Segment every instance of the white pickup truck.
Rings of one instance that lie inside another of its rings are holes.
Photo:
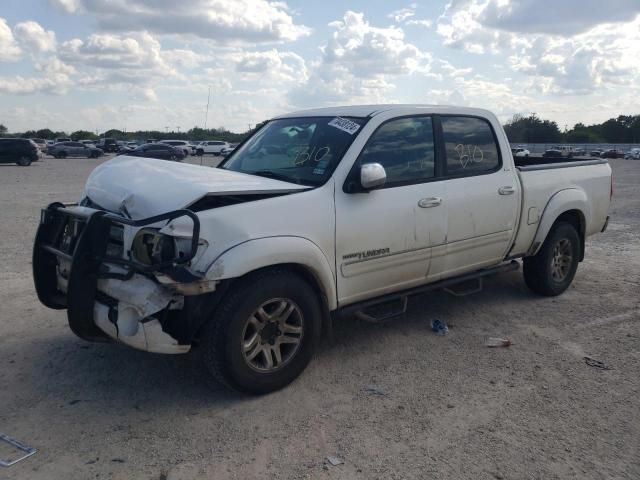
[[[559,295],[569,286],[584,255],[585,238],[606,229],[611,192],[611,169],[605,159],[553,163],[548,159],[520,157],[515,165],[506,135],[493,113],[477,109],[434,106],[378,105],[317,109],[280,116],[266,123],[216,168],[121,156],[98,166],[89,177],[79,205],[53,204],[43,210],[34,248],[33,266],[37,294],[47,307],[66,309],[70,328],[81,338],[93,341],[118,341],[149,352],[180,353],[200,349],[207,370],[228,386],[247,393],[263,393],[286,386],[306,367],[322,331],[330,328],[332,319],[355,314],[367,320],[381,321],[403,312],[409,296],[519,267],[522,258],[525,283],[539,295]]]

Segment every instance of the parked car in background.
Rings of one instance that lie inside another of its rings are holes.
[[[191,145],[189,142],[182,140],[163,140],[158,143],[169,145],[181,149],[184,153],[185,156],[191,155],[193,150]]]
[[[174,147],[168,144],[162,143],[156,143],[154,144],[145,144],[125,153],[125,155],[140,157],[154,158],[159,159],[175,161],[181,161],[186,157],[185,150],[179,147]]]
[[[640,159],[640,148],[633,148],[627,152],[624,156],[625,159]]]
[[[15,163],[21,166],[28,166],[33,162],[39,160],[40,151],[36,144],[31,140],[23,138],[0,138],[0,163]]]
[[[563,155],[562,151],[558,149],[547,149],[542,155],[542,157],[547,158],[553,158],[562,157]]]
[[[101,149],[106,153],[113,153],[118,151],[118,144],[116,140],[112,138],[101,138],[96,145],[96,147]]]
[[[517,147],[512,149],[512,154],[516,157],[521,157],[528,158],[530,154],[530,152],[527,148]]]
[[[47,147],[48,146],[50,146],[55,144],[55,141],[53,140],[46,140]]]
[[[31,141],[35,143],[40,152],[46,153],[47,149],[47,142],[45,139],[39,138],[32,138]]]
[[[232,153],[236,148],[237,148],[238,144],[229,144],[228,146],[223,148],[220,152],[220,156],[221,155],[225,157]]]
[[[614,158],[612,159],[619,158],[623,158],[625,153],[621,151],[616,149],[609,149],[601,153],[600,158]]]
[[[93,140],[87,139],[81,139],[83,140],[79,140],[79,142],[85,145],[90,146],[94,146],[95,148],[95,143],[97,143]]]
[[[126,153],[135,149],[138,146],[131,146],[126,142],[118,142],[117,148],[117,153],[120,154]]]
[[[69,138],[60,137],[55,139],[54,144],[58,143],[71,141],[71,139]]]
[[[56,158],[62,159],[68,157],[79,157],[96,158],[102,156],[104,152],[98,148],[90,145],[86,145],[80,142],[69,141],[58,143],[48,149],[48,153]]]
[[[574,156],[575,155],[575,151],[573,146],[563,145],[557,147],[553,147],[561,152],[561,156],[564,156],[570,158]]]
[[[196,154],[201,155],[208,154],[221,155],[222,150],[229,147],[228,143],[224,141],[203,141],[196,149]]]
[[[600,149],[597,149],[590,151],[589,155],[593,157],[600,157],[603,152],[604,151]]]
[[[587,151],[586,148],[582,147],[575,147],[573,150],[573,155],[576,156],[585,156],[587,155]]]

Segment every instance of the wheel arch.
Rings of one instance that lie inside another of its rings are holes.
[[[578,233],[580,240],[580,261],[584,260],[584,246],[588,221],[591,217],[591,211],[588,199],[586,194],[582,189],[573,188],[560,191],[552,196],[544,210],[542,217],[528,256],[534,255],[538,252],[554,225],[559,222],[565,222],[573,225]]]
[[[275,268],[282,268],[287,269],[303,277],[319,292],[325,313],[337,309],[337,299],[335,275],[328,260],[320,248],[314,243],[304,237],[282,236],[251,240],[235,246],[221,254],[207,269],[206,278],[210,280],[220,280],[237,279],[264,269]]]

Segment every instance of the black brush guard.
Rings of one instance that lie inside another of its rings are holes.
[[[97,291],[97,280],[103,278],[115,278],[125,281],[133,277],[134,273],[140,273],[155,280],[154,273],[162,273],[180,282],[195,281],[199,279],[187,270],[186,266],[195,256],[198,248],[200,225],[198,217],[190,210],[183,209],[140,220],[133,220],[108,212],[89,209],[75,211],[67,207],[76,206],[54,203],[41,211],[41,218],[33,250],[33,272],[35,287],[39,300],[46,306],[53,309],[66,309],[70,328],[79,337],[89,341],[109,341],[109,337],[96,326],[93,319],[94,304],[101,294]],[[193,221],[193,232],[189,252],[179,258],[151,265],[145,265],[131,259],[109,256],[107,252],[112,227],[124,226],[143,227],[186,216]],[[58,259],[67,260],[70,264],[67,276],[67,292],[59,291],[57,277]],[[112,271],[108,265],[120,267],[125,273]]]

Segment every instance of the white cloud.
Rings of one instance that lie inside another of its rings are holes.
[[[67,13],[74,13],[78,11],[80,7],[80,0],[49,0],[49,2],[53,7],[61,10]]]
[[[372,26],[361,13],[347,11],[341,20],[329,23],[335,30],[326,44],[322,48],[322,58],[312,66],[312,72],[307,83],[291,91],[289,98],[296,107],[315,105],[328,105],[347,102],[354,103],[368,102],[366,103],[387,102],[395,88],[394,79],[415,73],[426,74],[430,71],[432,58],[430,54],[422,51],[414,45],[406,41],[403,30],[398,27],[381,28]]]
[[[411,19],[404,23],[407,25],[411,25],[420,26],[426,28],[431,28],[433,24],[434,23],[430,20],[424,19]]]
[[[392,19],[397,23],[401,23],[410,18],[411,17],[415,16],[415,11],[416,5],[414,4],[409,8],[402,8],[394,11],[387,15],[388,17]]]
[[[56,50],[56,37],[54,31],[46,31],[41,25],[34,21],[29,21],[16,24],[13,31],[18,42],[27,49],[35,53],[52,52]]]
[[[404,31],[398,27],[379,28],[371,26],[365,19],[363,13],[347,11],[342,20],[336,21],[329,24],[336,30],[323,50],[323,60],[326,64],[342,66],[355,76],[364,77],[379,74],[389,74],[393,75],[408,74],[421,71],[428,71],[431,60],[431,54],[422,51],[414,45],[405,41]]]
[[[463,49],[475,54],[492,53],[507,57],[514,71],[533,77],[527,89],[542,94],[567,95],[584,95],[612,85],[629,85],[640,73],[637,60],[640,52],[640,2],[623,0],[604,2],[597,0],[553,2],[553,15],[546,14],[552,9],[551,0],[499,0],[462,0],[450,2],[438,20],[437,31],[446,46]],[[604,4],[609,11],[603,12]]]
[[[14,61],[20,58],[21,54],[21,50],[16,42],[12,32],[5,19],[0,16],[0,61]]]
[[[619,22],[628,22],[640,13],[640,2],[636,0],[531,0],[489,0],[485,1],[479,19],[484,26],[514,32],[544,33],[568,36],[584,32],[600,24]]]
[[[148,31],[159,34],[172,34],[192,36],[224,42],[233,41],[258,42],[292,41],[310,34],[310,28],[295,23],[285,3],[262,0],[184,0],[178,3],[172,0],[53,0],[67,11],[83,11],[95,14],[99,26],[104,30],[130,32]]]
[[[260,82],[264,81],[265,77],[280,82],[304,83],[308,78],[308,74],[305,62],[301,56],[291,52],[280,52],[273,48],[272,50],[260,52],[248,52],[243,55],[236,64],[236,71],[243,74],[248,74],[254,82]]]
[[[20,95],[24,95],[38,93],[45,93],[57,95],[63,95],[67,93],[72,83],[68,76],[64,74],[51,74],[44,78],[26,77],[21,76],[9,77],[0,77],[0,93]]]

